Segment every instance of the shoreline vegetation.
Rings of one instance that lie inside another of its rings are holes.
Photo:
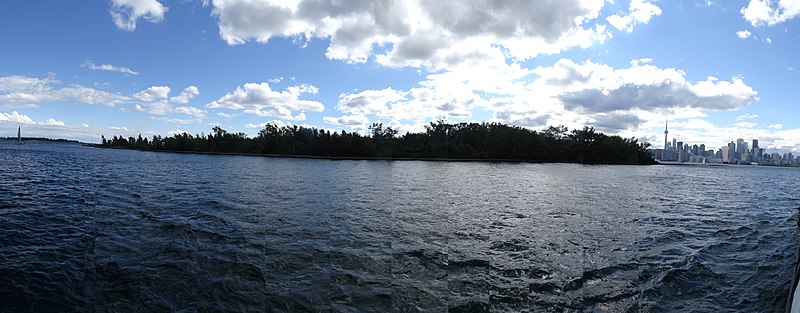
[[[120,148],[146,151],[304,158],[340,160],[419,160],[442,161],[491,161],[557,163],[608,164],[657,164],[647,151],[649,143],[639,143],[636,139],[605,135],[589,127],[569,131],[565,126],[550,126],[547,130],[539,131],[497,123],[463,123],[451,124],[441,120],[426,126],[425,133],[409,133],[399,136],[397,131],[378,123],[371,124],[368,135],[345,131],[337,132],[299,126],[282,126],[267,124],[253,139],[242,133],[230,133],[217,126],[208,134],[192,135],[184,132],[167,137],[156,135],[151,138],[114,136],[110,140],[102,136],[102,142],[93,146],[101,148]]]
[[[25,142],[53,142],[74,143],[78,143],[80,142],[76,140],[66,139],[56,139],[40,137],[22,137],[18,139],[17,137],[0,137],[0,140],[5,141],[17,141],[19,140]]]

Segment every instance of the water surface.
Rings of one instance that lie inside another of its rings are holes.
[[[176,154],[88,148],[73,144],[0,142],[0,312],[97,311],[216,311],[433,312],[518,311],[661,312],[665,311],[768,312],[783,310],[798,246],[797,208],[800,204],[798,169],[757,167],[599,166],[540,164],[389,161],[339,161]]]

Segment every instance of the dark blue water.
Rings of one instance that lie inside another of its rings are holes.
[[[17,144],[0,141],[0,312],[138,312],[275,311],[356,312],[365,311],[438,312],[525,311],[652,312],[675,311],[726,312],[770,312],[783,310],[798,248],[797,208],[800,204],[799,169],[754,167],[589,166],[552,164],[338,161],[174,154],[88,148],[72,144],[36,143]]]

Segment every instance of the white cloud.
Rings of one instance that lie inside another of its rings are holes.
[[[640,109],[649,111],[668,108],[697,108],[705,110],[727,110],[743,108],[756,100],[757,92],[745,84],[740,77],[733,77],[730,82],[710,77],[706,81],[692,82],[686,80],[684,72],[671,68],[662,69],[651,65],[633,65],[629,68],[616,70],[588,61],[583,64],[576,64],[571,61],[562,59],[558,62],[563,69],[579,73],[592,72],[589,77],[579,75],[572,82],[584,80],[577,88],[561,93],[557,97],[567,110],[586,113],[610,112],[620,110]],[[543,69],[537,69],[541,74]]]
[[[740,12],[744,18],[754,27],[763,26],[773,26],[787,21],[800,15],[800,1],[796,0],[780,0],[776,1],[766,0],[750,0],[748,6],[741,9]]]
[[[407,93],[399,92],[391,88],[387,88],[380,90],[367,90],[357,93],[350,93],[340,94],[337,109],[346,113],[371,114],[382,114],[387,113],[388,106],[406,99]]]
[[[152,86],[134,95],[134,97],[146,102],[158,101],[167,98],[171,89],[170,87],[166,86]]]
[[[0,103],[6,103],[17,104],[19,108],[35,106],[36,103],[44,102],[63,101],[76,101],[91,104],[101,104],[109,106],[113,106],[119,103],[132,101],[130,97],[124,96],[117,93],[111,93],[79,85],[71,85],[60,89],[55,87],[60,83],[52,74],[46,78],[41,78],[21,76],[10,76],[0,77]]]
[[[131,31],[135,30],[138,19],[142,18],[150,22],[157,23],[163,20],[164,14],[169,10],[157,0],[111,0],[110,13],[113,21],[118,28],[127,31]]]
[[[36,122],[26,115],[20,114],[16,111],[12,111],[11,113],[6,113],[0,112],[0,122],[13,122],[22,124],[33,125],[40,125],[61,126],[65,125],[63,121],[56,120],[53,118],[49,118],[43,122]]]
[[[284,127],[289,125],[280,120],[272,120],[267,122],[255,124],[251,123],[245,124],[244,127],[250,129],[264,129],[267,124],[271,124],[275,125],[279,127]]]
[[[205,118],[206,116],[206,111],[199,109],[195,107],[186,106],[183,106],[174,108],[175,112],[184,114],[189,115],[200,118]]]
[[[782,129],[783,127],[783,125],[781,124],[772,124],[768,126],[769,128],[776,129]]]
[[[196,86],[187,86],[178,96],[170,97],[171,88],[167,86],[151,86],[133,96],[143,101],[143,103],[138,103],[133,107],[138,111],[156,115],[165,115],[175,113],[189,115],[195,117],[194,119],[160,118],[162,120],[179,124],[197,124],[207,117],[207,111],[191,106],[175,106],[175,104],[185,104],[200,93]]]
[[[139,73],[127,67],[116,66],[109,64],[104,64],[98,65],[91,62],[87,60],[80,66],[93,70],[110,71],[115,72],[132,75],[137,75]]]
[[[184,104],[188,103],[191,99],[199,95],[199,89],[195,86],[187,86],[178,96],[170,98],[170,101],[174,103],[180,104]]]
[[[578,63],[568,59],[561,59],[552,65],[531,70],[510,66],[487,69],[471,68],[460,68],[447,72],[429,75],[417,86],[408,90],[380,89],[341,94],[337,108],[342,112],[359,116],[370,115],[393,122],[412,121],[416,123],[429,121],[444,117],[453,120],[470,120],[476,107],[491,112],[494,121],[532,127],[562,124],[572,128],[590,125],[609,133],[624,133],[658,120],[663,126],[664,115],[674,118],[703,118],[706,110],[733,110],[745,107],[757,99],[757,93],[738,76],[724,82],[712,76],[702,81],[689,81],[683,71],[672,68],[660,68],[650,64],[652,59],[632,60],[630,67],[617,69],[610,66],[589,61]],[[346,124],[331,118],[330,123]]]
[[[212,0],[203,2],[212,6],[212,13],[218,20],[220,37],[230,44],[241,44],[251,40],[264,43],[275,37],[290,37],[301,43],[316,38],[330,39],[326,55],[331,59],[356,63],[365,62],[374,55],[381,64],[392,66],[426,66],[432,68],[445,68],[499,52],[515,59],[525,60],[543,54],[553,54],[574,47],[587,47],[596,42],[602,42],[608,37],[603,26],[592,26],[604,4],[603,0],[530,1],[526,0],[496,1],[425,1],[415,0],[349,1],[315,0],[279,1]],[[646,20],[647,12],[637,13],[636,18]]]
[[[734,123],[733,125],[739,128],[754,128],[759,125],[757,123],[749,122],[736,122],[738,123]]]
[[[750,31],[746,30],[741,30],[743,31],[737,31],[736,34],[740,39],[746,39],[750,37],[751,37],[752,33]]]
[[[632,0],[629,5],[629,11],[628,15],[611,15],[606,19],[609,23],[620,31],[624,31],[628,33],[632,32],[636,24],[647,24],[653,16],[657,16],[661,14],[662,10],[654,4],[645,0]]]
[[[478,95],[472,91],[476,88],[489,88],[493,85],[476,86],[481,83],[472,82],[469,78],[474,73],[458,72],[448,72],[428,76],[428,80],[420,82],[420,86],[412,88],[406,91],[400,91],[389,88],[378,90],[366,90],[355,93],[340,94],[337,109],[342,112],[353,115],[342,120],[329,119],[331,124],[344,125],[356,125],[356,117],[367,115],[372,115],[397,121],[405,120],[417,122],[427,121],[432,119],[447,118],[455,120],[468,118],[472,116],[471,110],[478,106],[485,106],[489,104]]]
[[[232,114],[221,112],[217,112],[217,115],[223,118],[229,119],[235,117],[239,115],[237,114]]]
[[[82,122],[81,126],[87,128],[91,127],[90,126],[89,124],[83,123]]]
[[[190,119],[170,118],[164,118],[160,120],[162,120],[171,123],[185,125],[199,124],[202,123],[203,119],[201,118]]]
[[[15,122],[25,124],[34,124],[33,120],[29,117],[26,115],[19,114],[18,112],[14,111],[11,113],[6,113],[0,112],[0,121],[13,122]]]
[[[772,43],[772,39],[769,37],[768,36],[765,40],[766,43],[770,44]]]
[[[306,118],[304,111],[320,112],[324,110],[324,105],[317,101],[300,99],[306,95],[312,95],[317,93],[318,89],[312,85],[299,85],[291,86],[282,91],[273,90],[267,82],[260,83],[247,83],[242,86],[237,87],[234,91],[223,96],[219,99],[206,105],[207,108],[218,109],[243,110],[244,113],[260,116],[273,116],[280,119],[291,120],[305,120]]]
[[[56,120],[52,118],[48,118],[48,120],[43,123],[46,125],[63,126],[64,126],[64,122],[62,121]]]
[[[323,121],[329,124],[352,127],[355,126],[361,126],[365,125],[369,123],[369,119],[362,115],[346,115],[339,117],[333,117],[327,116],[323,117]]]
[[[743,121],[756,118],[760,116],[757,114],[753,114],[747,113],[742,115],[741,115],[736,118],[737,121]]]
[[[138,111],[143,112],[155,115],[164,115],[170,113],[174,111],[173,105],[166,101],[162,101],[150,102],[141,104],[137,104],[133,107]]]

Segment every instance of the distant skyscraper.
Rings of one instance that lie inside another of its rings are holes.
[[[672,143],[672,147],[676,149],[677,149],[677,143],[676,138],[673,138]]]
[[[757,161],[756,162],[760,161],[761,157],[759,154],[759,148],[758,141],[757,139],[753,139],[752,142],[752,151],[753,161]]]
[[[737,154],[742,155],[746,153],[746,145],[744,139],[740,138],[736,140],[736,153],[739,153]]]
[[[732,163],[736,160],[736,143],[732,141],[727,145],[728,157],[727,162]]]
[[[732,151],[727,147],[723,147],[720,149],[721,153],[721,157],[724,163],[731,163],[732,160],[730,151]]]

